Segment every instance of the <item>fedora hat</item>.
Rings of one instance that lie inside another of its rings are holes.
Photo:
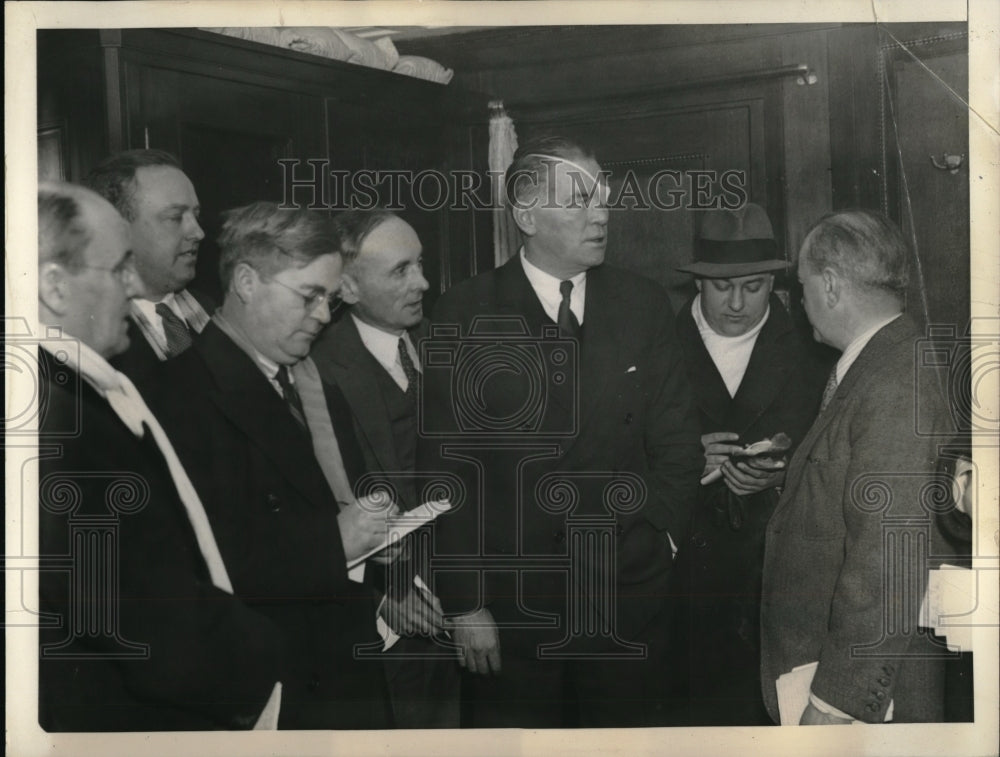
[[[738,210],[713,210],[705,213],[700,233],[695,242],[694,262],[676,269],[698,277],[715,278],[737,277],[785,269],[789,263],[779,257],[771,224],[763,208],[753,203],[748,203]]]

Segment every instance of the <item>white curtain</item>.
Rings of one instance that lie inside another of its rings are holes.
[[[490,120],[489,163],[493,185],[493,195],[494,201],[493,218],[495,265],[499,267],[518,251],[520,244],[520,233],[506,210],[506,197],[504,191],[503,173],[510,165],[518,145],[513,121],[507,115],[501,101],[490,102],[491,116]]]

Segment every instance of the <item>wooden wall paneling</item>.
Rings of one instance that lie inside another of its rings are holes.
[[[785,212],[782,239],[787,259],[794,262],[808,227],[833,207],[830,119],[830,70],[827,47],[828,31],[819,31],[803,34],[789,35],[782,48],[783,63],[806,63],[815,73],[817,80],[813,85],[803,84],[789,78],[782,82],[783,143],[784,155],[782,172]]]
[[[447,125],[435,115],[417,110],[409,112],[404,120],[394,107],[385,109],[343,101],[332,97],[326,100],[330,169],[352,172],[351,199],[336,197],[341,208],[351,205],[370,206],[374,203],[390,207],[414,227],[423,244],[425,275],[431,285],[427,298],[428,308],[442,290],[442,250],[448,250],[449,240],[446,204],[436,210],[425,210],[415,194],[421,191],[428,204],[438,204],[440,186],[435,176],[446,176]],[[388,171],[405,171],[409,175],[397,182],[384,174]],[[369,172],[363,186],[354,185],[363,175],[360,171]],[[416,185],[410,177],[422,177]]]
[[[833,209],[852,207],[882,208],[882,167],[879,131],[880,114],[878,37],[876,27],[870,24],[855,24],[830,32],[828,39],[829,71],[831,177]]]
[[[102,29],[99,33],[103,54],[104,72],[103,91],[105,95],[107,132],[108,136],[108,153],[113,153],[126,149],[128,143],[122,97],[123,89],[123,75],[121,58],[122,38],[121,30],[113,29]]]
[[[470,235],[466,237],[465,249],[460,248],[453,250],[452,261],[453,280],[457,281],[491,269],[495,264],[495,256],[493,230],[494,222],[492,209],[477,209],[470,211],[461,211],[460,216],[468,219],[473,225]],[[489,158],[489,122],[472,124],[464,129],[466,163],[483,176],[482,206],[490,206],[498,199],[491,196],[487,174]]]
[[[967,34],[963,28],[904,29],[911,34],[883,38],[884,111],[882,142],[885,164],[891,167],[883,189],[890,215],[900,223],[915,250],[908,293],[908,309],[929,323],[948,324],[963,334],[970,313],[968,284],[970,272],[968,132],[968,65]],[[941,163],[944,154],[965,156],[955,173],[934,167],[932,157]]]
[[[673,269],[691,260],[698,213],[690,179],[685,181],[686,200],[683,207],[663,210],[648,195],[650,181],[662,171],[738,171],[744,176],[747,199],[765,206],[780,230],[782,214],[780,184],[781,142],[779,84],[764,83],[754,87],[720,88],[705,92],[676,93],[668,103],[641,98],[608,112],[597,102],[587,106],[548,106],[517,115],[519,139],[527,139],[539,132],[557,131],[592,145],[603,168],[611,172],[612,199],[619,197],[626,180],[644,193],[641,204],[630,201],[611,211],[607,261],[655,279],[665,286],[676,308],[693,292],[692,278]],[[673,182],[669,177],[659,185],[659,200],[665,200]]]
[[[39,129],[48,129],[59,125],[63,128],[64,164],[64,179],[78,182],[102,156],[107,155],[107,110],[105,105],[102,50],[99,45],[97,32],[90,30],[38,30],[37,116]]]

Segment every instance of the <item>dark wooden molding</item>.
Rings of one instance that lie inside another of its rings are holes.
[[[127,110],[123,107],[122,92],[122,68],[121,61],[122,31],[117,29],[102,29],[99,34],[100,42],[103,52],[104,78],[104,87],[108,133],[108,151],[113,153],[123,150],[128,143],[123,115]]]
[[[635,25],[519,26],[506,26],[472,32],[398,41],[395,45],[401,54],[419,55],[431,58],[463,75],[486,69],[495,71],[520,66],[599,57],[608,57],[636,52],[731,42],[813,30],[836,28],[841,24],[759,24],[691,25],[640,24]]]

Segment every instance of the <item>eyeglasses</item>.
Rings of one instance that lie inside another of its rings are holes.
[[[268,280],[278,284],[301,298],[306,312],[311,313],[322,303],[325,302],[331,315],[332,316],[341,306],[343,302],[338,292],[318,292],[314,294],[307,295],[273,277]]]
[[[81,264],[77,267],[81,269],[96,270],[108,272],[112,274],[120,283],[124,284],[132,262],[132,253],[128,252],[119,263],[112,267],[107,267]]]

